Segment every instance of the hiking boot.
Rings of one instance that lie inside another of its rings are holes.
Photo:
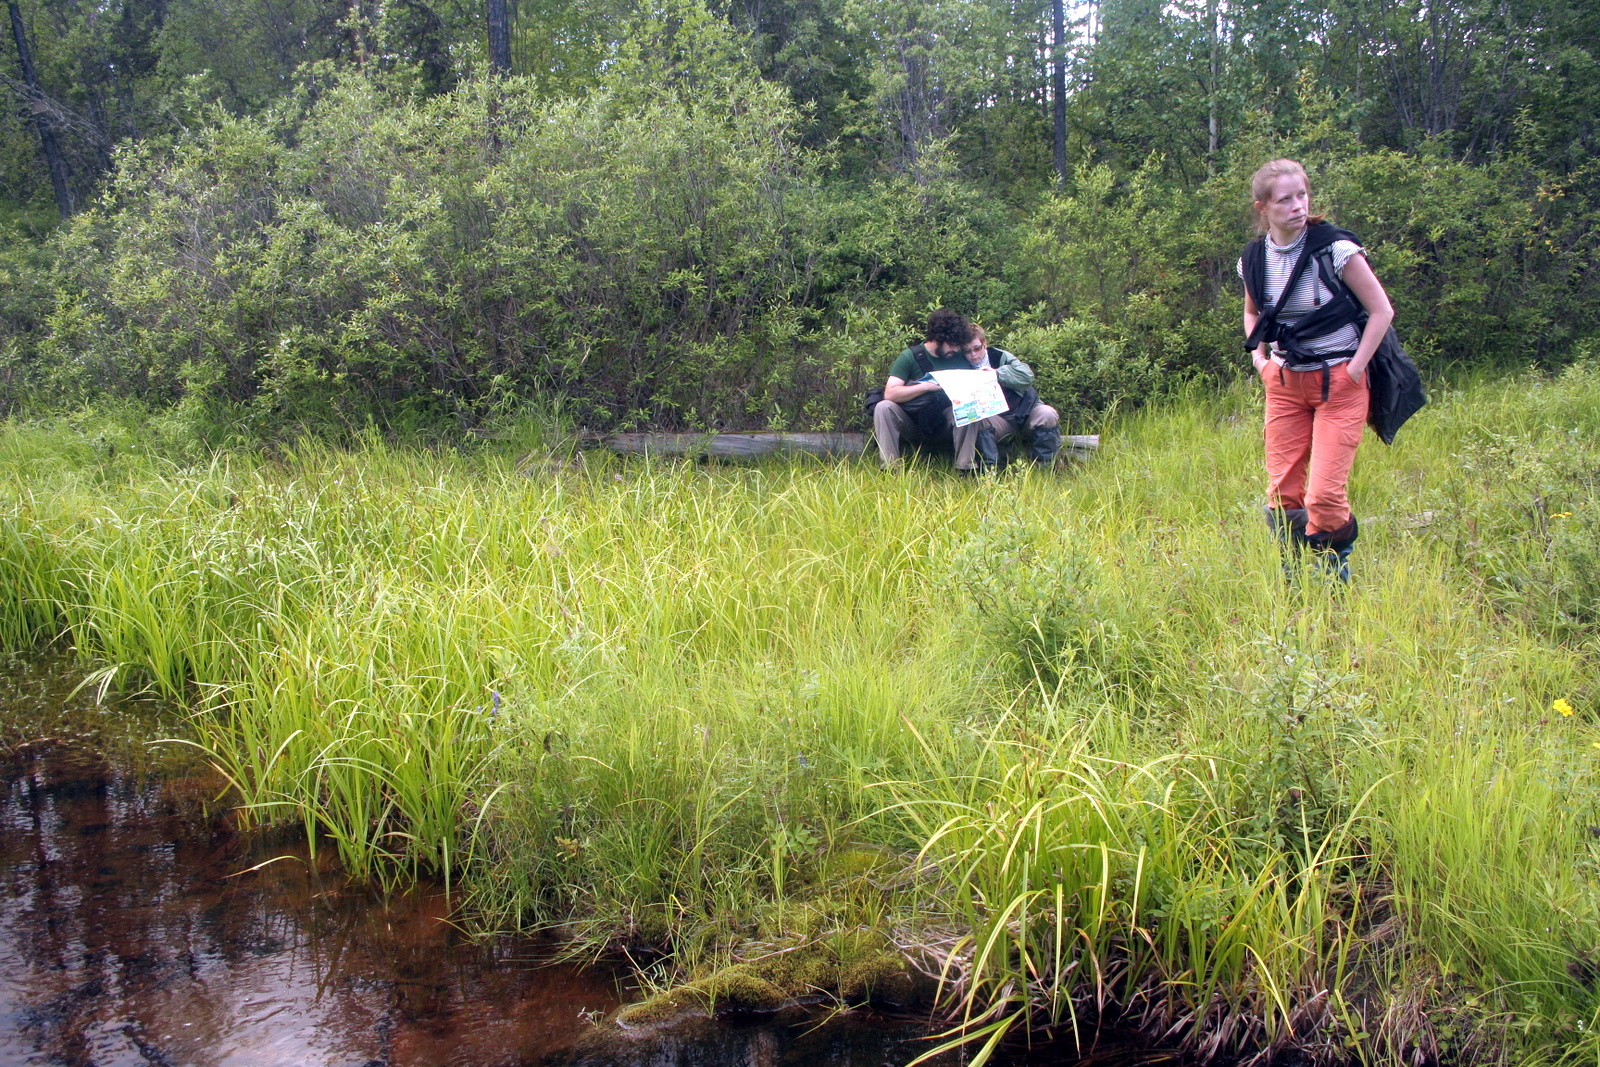
[[[1031,460],[1039,466],[1049,466],[1055,459],[1061,447],[1062,437],[1059,426],[1038,427],[1033,431],[1028,453]]]
[[[1308,511],[1303,508],[1283,509],[1264,507],[1264,513],[1267,524],[1274,535],[1284,547],[1302,548],[1309,547],[1310,543],[1305,533],[1305,528],[1308,521]]]
[[[1285,583],[1294,584],[1302,567],[1301,553],[1311,545],[1304,531],[1309,517],[1305,508],[1280,509],[1268,506],[1263,509],[1266,522],[1274,537],[1279,542],[1282,559],[1281,568]]]
[[[999,464],[999,450],[996,436],[992,429],[986,427],[978,431],[975,442],[975,450],[979,469],[990,470],[996,469]]]
[[[1350,579],[1349,560],[1353,546],[1359,535],[1359,524],[1352,514],[1347,523],[1335,530],[1320,532],[1306,537],[1307,542],[1317,555],[1320,568],[1324,574],[1345,583]]]

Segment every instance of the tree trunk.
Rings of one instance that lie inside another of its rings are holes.
[[[488,23],[491,69],[495,74],[506,75],[511,74],[510,26],[507,0],[487,0],[488,8]]]
[[[40,140],[61,218],[66,219],[73,213],[74,207],[67,164],[49,117],[48,104],[40,87],[37,73],[17,0],[7,0],[12,30],[28,95],[28,108]]]
[[[1207,176],[1215,176],[1215,161],[1219,140],[1218,85],[1220,77],[1219,52],[1218,0],[1207,0],[1209,55],[1209,72],[1207,92],[1208,114]]]
[[[1054,145],[1054,163],[1059,182],[1064,185],[1068,180],[1066,146],[1066,58],[1064,0],[1053,0],[1052,16],[1053,20],[1054,59],[1052,76],[1054,100],[1053,115]]]

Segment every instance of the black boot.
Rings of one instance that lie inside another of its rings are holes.
[[[1062,437],[1058,426],[1038,427],[1032,432],[1029,453],[1031,460],[1041,466],[1049,466],[1054,460],[1061,446]]]
[[[1293,584],[1302,568],[1301,553],[1311,545],[1305,533],[1309,513],[1303,508],[1284,509],[1265,507],[1264,512],[1267,524],[1280,545],[1282,560],[1281,565],[1284,581]]]
[[[1347,523],[1335,530],[1321,532],[1307,537],[1307,541],[1318,556],[1321,568],[1325,574],[1347,583],[1350,579],[1349,560],[1353,546],[1359,535],[1359,524],[1352,514]]]
[[[1267,507],[1263,509],[1268,526],[1276,537],[1285,547],[1302,548],[1309,547],[1310,542],[1305,533],[1305,529],[1308,519],[1308,512],[1305,508],[1282,509]]]
[[[986,427],[979,430],[976,436],[975,449],[979,469],[993,470],[997,468],[999,463],[999,451],[997,439],[992,429]]]

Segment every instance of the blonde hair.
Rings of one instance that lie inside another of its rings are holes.
[[[1311,191],[1309,178],[1303,166],[1295,160],[1284,158],[1272,161],[1262,166],[1252,176],[1250,185],[1253,204],[1258,205],[1270,196],[1273,185],[1278,178],[1286,176],[1298,176],[1305,184],[1309,202]],[[1268,228],[1259,206],[1255,206],[1255,230],[1264,234]],[[1325,215],[1308,215],[1307,225],[1314,225],[1325,220]]]
[[[987,347],[987,337],[986,332],[982,326],[976,323],[971,323],[973,339],[980,341]]]

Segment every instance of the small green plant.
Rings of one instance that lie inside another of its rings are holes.
[[[1054,690],[1063,686],[1079,691],[1139,690],[1155,666],[1149,632],[1139,623],[1150,616],[1152,604],[1130,604],[1116,593],[1104,567],[1073,546],[1073,530],[1067,524],[1014,515],[1003,519],[991,513],[948,557],[949,586],[967,609],[960,625],[982,639],[984,649],[1012,679]]]

